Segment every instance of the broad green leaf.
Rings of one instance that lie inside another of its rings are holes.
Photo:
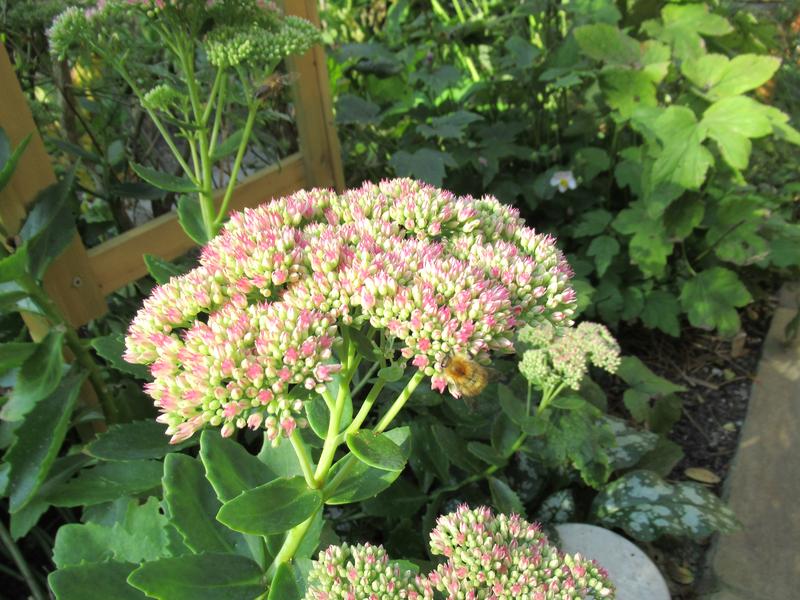
[[[193,196],[179,196],[177,206],[178,220],[185,233],[195,242],[200,245],[204,245],[209,241],[208,236],[203,219],[199,200]]]
[[[640,423],[645,423],[650,415],[651,409],[650,399],[651,395],[638,389],[633,388],[625,390],[623,397],[623,403],[630,413],[634,420]]]
[[[644,294],[640,287],[635,286],[631,286],[624,289],[623,293],[623,307],[620,316],[621,319],[626,321],[635,319],[639,317],[644,307]]]
[[[641,71],[621,68],[609,68],[602,71],[601,76],[601,86],[605,95],[606,103],[612,108],[618,110],[623,119],[629,119],[638,108],[645,107],[652,107],[657,106],[656,87],[648,75]]]
[[[653,166],[652,175],[654,184],[669,182],[688,189],[698,189],[705,180],[708,169],[714,164],[714,157],[702,144],[707,134],[706,126],[698,124],[694,114],[690,109],[682,106],[670,106],[652,124],[653,129],[664,144]]]
[[[165,191],[155,187],[145,182],[137,181],[139,182],[122,182],[109,185],[108,190],[109,194],[125,198],[130,198],[147,200],[160,199],[165,195]]]
[[[445,166],[455,166],[452,156],[445,152],[428,148],[421,148],[411,153],[402,149],[391,156],[389,163],[397,176],[402,177],[409,176],[439,187],[445,178]]]
[[[2,408],[0,415],[4,420],[14,421],[19,420],[31,411],[42,400],[54,392],[62,378],[64,366],[62,351],[64,336],[63,329],[55,328],[50,330],[45,338],[38,344],[36,349],[23,364],[18,374],[15,385],[9,400]]]
[[[173,453],[168,455],[164,460],[163,479],[164,499],[167,506],[171,523],[175,526],[182,536],[186,545],[195,553],[210,552],[225,552],[233,550],[237,536],[214,518],[221,506],[212,487],[206,479],[201,461],[185,455]]]
[[[493,505],[496,510],[501,513],[508,514],[514,513],[525,517],[525,510],[521,500],[514,490],[504,481],[495,477],[489,477],[489,486]]]
[[[680,336],[680,324],[679,320],[680,310],[680,305],[676,296],[664,290],[654,290],[646,295],[644,307],[641,314],[641,321],[649,328],[656,328],[674,337]]]
[[[673,244],[667,237],[660,219],[653,219],[648,217],[642,208],[639,202],[627,209],[623,209],[617,216],[612,225],[614,229],[623,234],[634,234],[629,243],[629,254],[632,262],[640,267],[645,274],[658,277],[662,275],[667,263],[667,259],[673,251]]]
[[[656,399],[650,412],[648,423],[649,429],[653,432],[666,435],[680,419],[682,415],[682,400],[676,394],[671,394]]]
[[[682,67],[684,74],[696,85],[701,88],[707,97],[712,100],[716,100],[739,95],[757,88],[771,79],[780,66],[780,59],[772,56],[749,54],[741,54],[730,60],[725,56],[713,54],[709,54],[692,61],[687,61]]]
[[[671,204],[666,210],[663,217],[664,225],[668,236],[672,239],[679,240],[683,240],[689,236],[692,232],[702,221],[705,214],[705,205],[702,199],[694,195],[686,195]]]
[[[329,474],[328,483],[323,491],[326,497],[325,503],[330,505],[347,504],[374,497],[394,482],[402,471],[388,471],[371,467],[353,457],[346,457],[334,465]],[[404,456],[407,460],[410,452],[410,431],[408,427],[399,427],[383,433],[403,450]],[[331,482],[338,481],[339,477],[341,480],[334,489],[329,489]]]
[[[574,36],[583,54],[592,59],[610,64],[620,64],[631,65],[640,60],[640,51],[638,42],[614,26],[603,23],[581,26],[574,29]]]
[[[158,284],[162,285],[168,282],[171,278],[179,276],[185,273],[185,269],[171,262],[151,254],[144,254],[143,259],[149,273]]]
[[[378,372],[378,377],[389,383],[395,382],[400,380],[405,372],[405,370],[402,365],[395,364],[382,368]]]
[[[655,449],[658,443],[659,438],[657,434],[647,431],[641,431],[628,426],[622,419],[606,416],[604,420],[610,428],[616,438],[616,445],[608,450],[608,455],[613,470],[627,469],[637,464],[643,456]]]
[[[74,366],[49,396],[37,403],[15,432],[15,441],[4,458],[11,466],[9,477],[9,510],[13,513],[18,511],[31,501],[35,493],[45,480],[58,454],[67,432],[80,388],[87,374]]]
[[[595,236],[603,232],[613,219],[613,215],[609,211],[602,209],[596,209],[582,213],[574,229],[573,234],[574,237],[580,237]]]
[[[748,165],[751,147],[751,143],[748,138],[754,138],[768,135],[772,130],[772,126],[765,114],[759,112],[758,104],[750,98],[742,96],[727,97],[714,103],[705,111],[702,121],[702,125],[707,128],[708,136],[716,142],[725,161],[735,169],[744,169]]]
[[[171,558],[166,558],[144,564],[129,575],[128,582],[151,597],[160,600],[251,600],[262,595],[265,587],[262,581],[262,571],[258,564],[245,557],[233,554],[204,553]]]
[[[305,481],[301,476],[288,479],[281,478],[245,492],[233,499],[225,502],[217,514],[217,520],[234,530],[255,535],[268,535],[282,533],[301,523],[314,515],[323,504],[321,491],[308,488]]]
[[[200,191],[196,184],[190,180],[134,163],[132,163],[132,168],[142,179],[156,187],[165,191],[183,194],[193,194]]]
[[[261,450],[257,456],[260,461],[265,464],[274,476],[274,478],[281,477],[288,478],[302,474],[302,470],[297,460],[296,455],[290,443],[285,443],[289,440],[283,440],[275,447],[273,447],[265,432],[263,437],[263,441]]]
[[[680,445],[660,435],[658,441],[654,449],[644,455],[636,466],[640,469],[652,471],[663,477],[667,477],[684,456],[684,453]]]
[[[341,125],[354,124],[363,125],[377,123],[379,119],[380,110],[380,106],[374,103],[357,96],[350,94],[342,94],[337,98],[336,105],[336,123]]]
[[[732,32],[733,28],[725,18],[711,13],[708,6],[703,3],[693,3],[682,5],[670,3],[662,10],[663,28],[657,33],[660,40],[670,44],[674,50],[675,57],[681,60],[685,60],[702,55],[705,51],[706,44],[700,35],[711,36],[721,36]]]
[[[217,496],[221,502],[229,501],[246,491],[260,486],[272,480],[273,476],[269,469],[255,456],[251,454],[240,444],[233,440],[222,437],[217,431],[205,430],[200,437],[200,457],[206,472],[206,477],[213,487]]]
[[[69,567],[52,572],[48,577],[48,583],[57,600],[137,600],[147,600],[147,596],[127,583],[127,579],[130,574],[138,565],[132,563],[104,562]]]
[[[405,466],[406,458],[400,447],[385,435],[367,430],[360,430],[346,435],[346,443],[351,452],[361,461],[369,466],[379,469],[390,471],[401,471]]]
[[[305,404],[306,414],[310,426],[320,439],[325,439],[327,435],[330,415],[327,404],[320,395],[314,394]],[[347,427],[352,420],[353,407],[352,402],[346,402],[339,423],[339,432]]]
[[[269,588],[269,594],[266,600],[300,600],[302,596],[295,580],[295,574],[292,566],[287,563],[281,563],[278,566]]]
[[[9,342],[0,344],[0,375],[21,366],[27,359],[37,348],[36,343],[22,342]]]
[[[722,336],[733,336],[740,329],[740,320],[736,309],[752,302],[752,297],[747,289],[734,272],[722,267],[713,267],[699,273],[684,283],[681,291],[680,300],[692,326],[708,329],[718,329]]]
[[[131,461],[106,463],[80,471],[77,477],[52,490],[46,499],[55,506],[86,506],[111,501],[123,496],[138,494],[156,489],[160,485],[162,470],[162,463],[154,460]]]
[[[624,381],[630,386],[638,390],[651,396],[663,395],[685,391],[685,387],[673,383],[655,374],[639,359],[633,356],[624,356],[621,360],[620,365],[616,373]]]
[[[611,161],[606,151],[602,149],[594,147],[584,147],[579,149],[575,152],[574,159],[575,170],[582,180],[584,184],[591,182],[601,173],[607,171],[611,165]]]
[[[196,440],[191,439],[177,445],[169,445],[169,437],[164,434],[164,426],[151,419],[113,425],[86,446],[85,451],[89,454],[97,458],[108,461],[124,461],[161,458],[171,452],[197,444]]]
[[[139,379],[150,380],[150,372],[147,366],[127,362],[123,357],[125,350],[125,342],[122,334],[112,334],[105,336],[99,337],[92,339],[92,346],[99,355],[110,363],[117,370],[134,376]],[[163,435],[164,428],[162,425],[161,430]]]
[[[446,115],[432,118],[431,125],[423,124],[417,125],[416,129],[426,138],[436,137],[450,139],[462,139],[465,133],[465,129],[472,123],[484,119],[479,115],[469,111],[460,110]]]
[[[29,143],[33,133],[28,133],[9,156],[4,151],[4,156],[0,157],[0,192],[8,183],[15,170],[17,165]],[[0,135],[2,135],[6,143],[8,142],[4,132],[0,131]]]
[[[587,249],[587,255],[594,257],[598,277],[602,277],[605,273],[615,257],[619,254],[620,246],[616,238],[606,235],[601,235],[594,238]]]
[[[608,527],[619,527],[635,539],[642,541],[651,541],[665,535],[702,539],[715,532],[730,533],[739,526],[731,511],[715,495],[699,484],[689,483],[669,484],[650,471],[635,471],[627,474],[606,486],[594,500],[592,510],[594,521]]]
[[[534,518],[538,522],[553,524],[563,523],[574,521],[577,512],[577,508],[573,490],[568,488],[554,493],[550,495],[542,501]]]

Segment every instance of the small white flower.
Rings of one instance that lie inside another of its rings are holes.
[[[577,186],[575,178],[571,171],[556,171],[552,176],[549,182],[551,186],[558,188],[559,192],[564,193],[569,189],[574,190]]]

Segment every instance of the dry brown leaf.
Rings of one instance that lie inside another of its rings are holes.
[[[693,467],[685,469],[685,475],[690,478],[696,481],[707,484],[716,484],[721,481],[720,477],[708,469]]]

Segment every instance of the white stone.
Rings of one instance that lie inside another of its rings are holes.
[[[595,560],[608,571],[609,577],[616,588],[616,600],[670,600],[670,594],[666,582],[656,566],[644,552],[625,538],[611,531],[597,526],[578,523],[568,523],[555,526],[560,538],[560,550],[570,554],[579,553],[583,556]]]

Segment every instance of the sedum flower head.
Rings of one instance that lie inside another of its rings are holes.
[[[620,349],[618,343],[605,326],[591,322],[583,322],[576,327],[556,329],[546,321],[533,326],[526,327],[520,330],[518,340],[529,348],[523,353],[519,368],[523,375],[533,384],[541,389],[554,387],[563,382],[573,389],[578,390],[590,363],[611,373],[615,373],[620,363]]]
[[[369,544],[351,546],[345,543],[340,546],[331,546],[320,553],[309,574],[305,600],[425,600],[433,598],[433,591],[429,582],[424,578],[416,575],[411,571],[402,568],[399,562],[390,561],[382,546],[373,546]]]
[[[530,524],[517,515],[495,515],[486,506],[473,509],[463,505],[454,512],[440,517],[430,537],[430,544],[433,554],[443,555],[447,560],[428,575],[428,579],[435,589],[446,594],[453,599],[474,599],[511,600],[522,598],[533,600],[552,600],[613,598],[613,590],[606,571],[597,564],[578,555],[566,555],[550,544],[538,524]]]
[[[442,392],[447,384],[443,371],[451,355],[464,354],[483,361],[493,352],[510,352],[516,329],[529,322],[570,323],[575,294],[568,284],[571,272],[553,239],[524,226],[517,213],[491,198],[456,197],[448,192],[404,178],[368,185],[339,194],[326,190],[303,191],[233,215],[220,234],[203,249],[199,267],[155,289],[133,321],[128,332],[126,360],[150,365],[154,381],[147,386],[174,441],[181,441],[206,424],[220,427],[226,436],[243,427],[264,428],[273,440],[294,430],[303,408],[302,399],[308,390],[321,390],[340,366],[332,350],[345,324],[373,335],[376,329],[393,344],[393,359],[408,361],[431,378],[432,386]]]

